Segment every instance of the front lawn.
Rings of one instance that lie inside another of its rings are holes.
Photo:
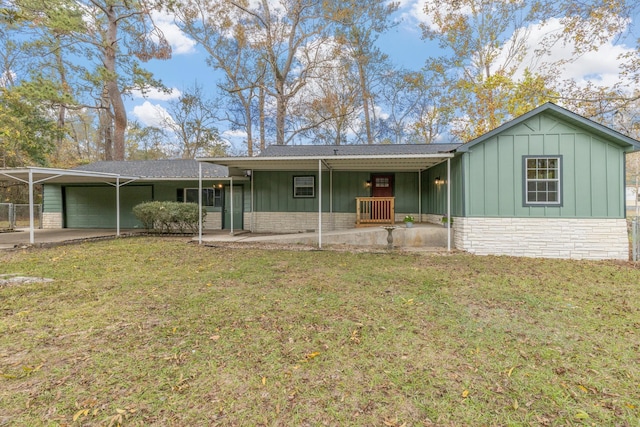
[[[0,426],[113,425],[202,426],[320,426],[596,425],[639,426],[640,414],[640,268],[629,263],[588,262],[454,255],[275,250],[199,246],[182,239],[127,238],[119,240],[20,252],[0,252],[0,273],[50,278],[52,283],[0,283]]]

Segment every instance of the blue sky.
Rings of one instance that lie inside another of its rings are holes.
[[[155,19],[174,49],[172,59],[165,61],[151,61],[144,65],[168,87],[172,89],[172,94],[149,93],[145,98],[136,93],[126,102],[129,119],[136,120],[145,125],[158,125],[167,101],[179,95],[183,89],[193,86],[196,81],[206,90],[215,90],[216,81],[213,69],[205,65],[206,56],[200,48],[173,24],[172,17],[164,14],[156,14]],[[419,70],[423,65],[428,57],[441,55],[435,43],[422,40],[419,24],[430,22],[422,11],[424,3],[431,0],[401,0],[399,9],[394,18],[401,22],[379,39],[379,46],[382,51],[389,55],[394,63],[405,68]],[[588,52],[564,68],[562,77],[572,79],[582,85],[592,82],[609,84],[619,80],[619,55],[633,50],[635,46],[631,45],[627,46],[624,39],[620,40],[613,37],[611,41],[598,51]],[[530,27],[530,45],[534,48],[544,33],[561,28],[558,20],[550,20],[545,27],[535,26]],[[557,45],[547,56],[550,61],[571,56],[573,47],[569,45]],[[223,136],[233,142],[241,139],[242,135],[223,131]]]

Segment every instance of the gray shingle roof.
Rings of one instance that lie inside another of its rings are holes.
[[[75,170],[110,173],[128,176],[132,176],[151,179],[198,179],[198,161],[191,159],[165,159],[161,160],[118,161],[101,161],[76,167]],[[228,176],[228,169],[223,166],[207,163],[202,163],[202,174],[203,178],[223,178]]]
[[[390,155],[434,154],[450,152],[454,150],[462,144],[383,144],[367,145],[362,144],[358,145],[342,145],[338,146],[320,145],[296,145],[292,146],[276,145],[269,145],[258,157],[279,157],[302,156],[327,157],[336,155],[343,156]]]

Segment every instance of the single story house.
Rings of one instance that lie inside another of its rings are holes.
[[[251,214],[245,221],[253,231],[293,231],[339,229],[370,223],[377,224],[387,219],[398,221],[408,214],[423,222],[439,222],[444,215],[452,219],[454,247],[476,254],[587,259],[628,259],[629,250],[625,201],[625,153],[640,149],[640,142],[551,103],[547,103],[465,144],[322,146],[271,146],[257,157],[204,158],[199,161],[228,167],[230,177],[251,177],[249,188],[244,186],[244,195],[250,199]]]
[[[196,201],[200,187],[208,214],[204,228],[274,232],[316,231],[320,243],[322,231],[398,222],[410,214],[418,222],[439,223],[444,216],[452,219],[452,242],[455,248],[477,254],[484,254],[585,259],[629,259],[625,199],[625,153],[640,149],[640,142],[551,103],[547,103],[465,144],[412,144],[321,146],[270,146],[258,156],[127,162],[100,162],[76,168],[75,173],[116,174],[133,178],[119,185],[119,217],[123,228],[140,227],[130,211],[134,205],[147,200]],[[94,228],[114,226],[116,209],[114,185],[93,177],[81,182],[65,182],[63,176],[44,185],[43,221],[45,227]]]

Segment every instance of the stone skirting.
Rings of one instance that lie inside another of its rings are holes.
[[[42,229],[62,229],[62,213],[58,212],[44,212],[42,215]]]
[[[253,219],[250,213],[245,213],[244,220],[245,221],[244,228],[256,232],[271,232],[282,233],[299,232],[316,231],[318,227],[318,212],[253,212]],[[322,223],[323,231],[343,230],[344,229],[354,228],[356,218],[355,213],[322,213]]]
[[[533,257],[577,259],[610,259],[629,260],[629,248],[626,219],[520,218],[455,218],[454,224],[454,243],[456,248],[480,255],[501,255]]]

